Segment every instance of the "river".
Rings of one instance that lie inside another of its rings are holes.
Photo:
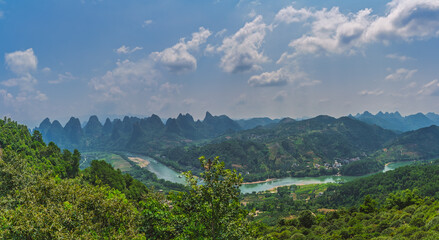
[[[247,184],[241,186],[241,193],[247,193],[265,191],[277,187],[281,186],[298,185],[319,184],[323,183],[344,182],[350,181],[359,178],[371,175],[370,173],[369,175],[359,176],[331,176],[309,177],[287,177],[263,183]],[[170,168],[154,159],[146,156],[134,155],[140,157],[150,162],[146,168],[150,171],[157,175],[158,178],[167,180],[173,182],[185,184],[185,178],[179,173]],[[408,161],[406,162],[401,162],[391,163],[385,166],[382,172],[393,170],[399,167],[410,165],[417,161]]]

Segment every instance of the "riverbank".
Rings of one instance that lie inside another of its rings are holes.
[[[129,160],[136,163],[139,167],[143,168],[147,167],[150,163],[148,160],[138,157],[128,157]]]
[[[242,183],[242,185],[252,184],[256,184],[270,182],[276,180],[276,178],[269,178],[271,179],[261,180],[262,181],[247,182]]]

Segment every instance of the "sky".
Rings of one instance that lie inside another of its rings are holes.
[[[310,117],[324,114],[337,117],[360,112],[397,111],[404,115],[420,112],[439,112],[439,0],[356,0],[342,1],[330,0],[274,1],[252,0],[100,0],[0,0],[0,116],[7,116],[19,122],[34,126],[47,117],[65,122],[72,116],[80,117],[83,122],[91,115],[106,116],[149,116],[154,113],[163,118],[175,117],[180,113],[188,113],[201,120],[207,110],[214,115],[225,114],[234,119],[257,117]]]

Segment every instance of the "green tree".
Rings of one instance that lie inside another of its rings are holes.
[[[199,177],[195,176],[189,171],[184,174],[190,187],[190,191],[176,194],[170,197],[173,202],[175,214],[184,217],[182,222],[184,238],[197,239],[245,239],[248,233],[248,227],[247,220],[248,212],[242,208],[238,199],[240,192],[239,188],[243,180],[240,174],[236,174],[236,170],[225,169],[224,162],[220,162],[218,156],[212,160],[206,160],[205,157],[200,157],[199,160],[205,171]]]

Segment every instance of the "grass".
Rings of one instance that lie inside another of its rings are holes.
[[[113,153],[103,152],[85,152],[81,154],[83,155],[82,156],[87,158],[87,161],[82,164],[81,167],[82,169],[87,167],[89,166],[91,161],[94,160],[103,160],[111,164],[115,169],[119,169],[123,172],[127,172],[133,169],[130,163],[122,158],[121,156]]]

